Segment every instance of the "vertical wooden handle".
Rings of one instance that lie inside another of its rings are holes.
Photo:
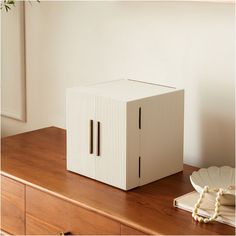
[[[141,176],[141,157],[139,155],[139,164],[138,175],[140,179]]]
[[[89,144],[90,142],[89,149],[89,153],[92,154],[93,154],[93,120],[90,120],[90,133],[89,137],[90,135],[89,140]]]
[[[100,131],[101,127],[100,122],[97,122],[97,156],[100,156]]]
[[[141,129],[141,107],[139,107],[139,129]]]

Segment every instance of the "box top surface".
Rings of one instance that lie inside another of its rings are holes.
[[[101,96],[106,97],[113,99],[127,102],[129,101],[136,100],[148,97],[154,96],[171,92],[177,91],[178,89],[166,86],[148,83],[140,81],[121,79],[123,80],[118,80],[105,82],[92,85],[76,87],[77,88],[70,88],[73,90],[83,91],[83,92],[97,96]]]

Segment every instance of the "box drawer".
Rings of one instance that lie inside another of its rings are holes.
[[[63,229],[50,224],[31,215],[27,213],[26,216],[26,235],[58,235],[62,233],[67,233],[63,231]]]
[[[1,176],[1,229],[11,234],[13,234],[20,235],[25,234],[25,185],[9,178],[4,176]]]
[[[111,235],[120,234],[120,223],[78,206],[47,193],[41,191],[27,186],[26,189],[26,197],[27,201],[26,206],[27,219],[26,224],[26,233],[34,234],[33,228],[37,229],[36,224],[40,224],[35,222],[36,220],[46,222],[47,226],[50,228],[49,232],[54,233],[54,230],[60,230],[60,232],[69,232],[72,234],[109,234]],[[27,218],[29,214],[32,218]]]

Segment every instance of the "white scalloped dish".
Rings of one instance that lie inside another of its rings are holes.
[[[221,198],[220,203],[221,201],[221,205],[235,205],[235,168],[233,168],[226,166],[221,167],[217,167],[213,166],[215,167],[203,168],[197,171],[194,171],[190,177],[190,180],[193,186],[197,192],[201,193],[203,190],[204,186],[208,186],[211,191],[204,196],[211,201],[215,201],[216,195],[220,187],[224,190],[224,194]]]

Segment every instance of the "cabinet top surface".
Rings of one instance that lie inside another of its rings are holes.
[[[155,234],[185,234],[189,235],[194,234],[234,234],[234,228],[229,226],[218,223],[208,224],[209,225],[199,224],[193,220],[190,213],[173,207],[173,199],[188,192],[193,191],[189,178],[190,175],[196,168],[185,165],[183,172],[168,177],[147,185],[126,192],[88,178],[66,171],[66,134],[65,130],[53,127],[43,129],[8,137],[2,139],[1,162],[2,174],[10,177],[26,184],[50,193],[84,207],[104,215],[143,232]]]
[[[78,91],[97,96],[107,97],[108,98],[125,102],[136,100],[159,95],[172,92],[177,91],[177,89],[171,87],[160,85],[143,82],[139,81],[121,79],[123,80],[117,80],[100,83],[92,85],[76,87],[68,89],[68,91],[72,91],[76,92]]]

